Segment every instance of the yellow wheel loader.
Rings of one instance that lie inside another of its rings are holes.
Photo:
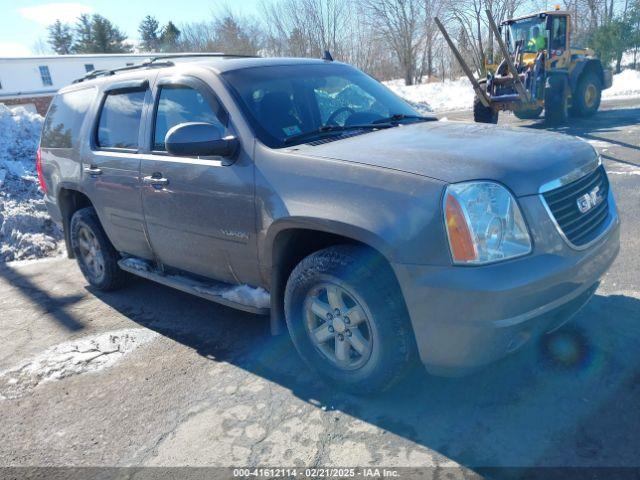
[[[551,125],[559,125],[566,121],[569,114],[576,116],[588,116],[594,114],[599,108],[602,91],[612,85],[612,71],[605,68],[592,50],[571,48],[570,15],[565,11],[556,10],[539,13],[505,21],[498,28],[490,12],[486,11],[488,20],[503,57],[502,63],[488,67],[486,78],[477,80],[454,44],[440,21],[436,17],[435,21],[475,90],[474,117],[476,122],[497,123],[500,110],[513,111],[518,118],[525,119],[538,118],[544,109],[546,122]]]

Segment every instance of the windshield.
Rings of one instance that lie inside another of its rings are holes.
[[[546,48],[547,41],[546,23],[544,18],[536,17],[517,21],[509,25],[509,40],[511,51],[515,52],[517,42],[522,42],[522,47],[521,51],[527,53],[535,53]]]
[[[417,112],[380,83],[356,69],[343,64],[322,64],[316,65],[303,64],[297,65],[258,67],[234,70],[223,73],[223,77],[235,95],[258,137],[265,145],[276,148],[312,140],[313,132],[328,131],[327,127],[332,127],[333,134],[339,134],[340,127],[370,125],[393,116],[408,116],[401,121],[417,121]]]

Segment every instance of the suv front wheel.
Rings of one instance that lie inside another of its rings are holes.
[[[120,269],[118,265],[119,256],[104,232],[94,208],[89,207],[78,210],[73,214],[70,224],[71,245],[81,271],[88,282],[96,288],[102,291],[109,291],[117,289],[123,286],[127,278],[127,273]]]
[[[365,248],[344,245],[332,247],[316,252],[302,260],[292,273],[287,284],[285,294],[285,309],[287,326],[296,348],[303,359],[327,380],[355,393],[368,394],[388,389],[405,374],[415,358],[415,342],[405,306],[391,269],[383,258]]]

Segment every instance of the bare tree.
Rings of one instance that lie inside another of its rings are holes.
[[[389,47],[395,53],[404,78],[405,85],[413,85],[419,77],[420,73],[418,67],[420,53],[424,47],[426,18],[425,13],[425,4],[423,0],[362,0],[365,9],[372,24]]]

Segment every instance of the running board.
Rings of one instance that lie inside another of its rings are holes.
[[[250,287],[211,281],[206,283],[181,275],[166,274],[155,269],[151,263],[134,257],[130,257],[119,260],[118,264],[121,269],[135,275],[220,304],[236,309],[259,315],[268,315],[270,311],[268,304],[268,293],[255,289],[255,293],[259,300],[252,303],[242,303],[229,298],[240,289],[245,289],[245,293]]]

